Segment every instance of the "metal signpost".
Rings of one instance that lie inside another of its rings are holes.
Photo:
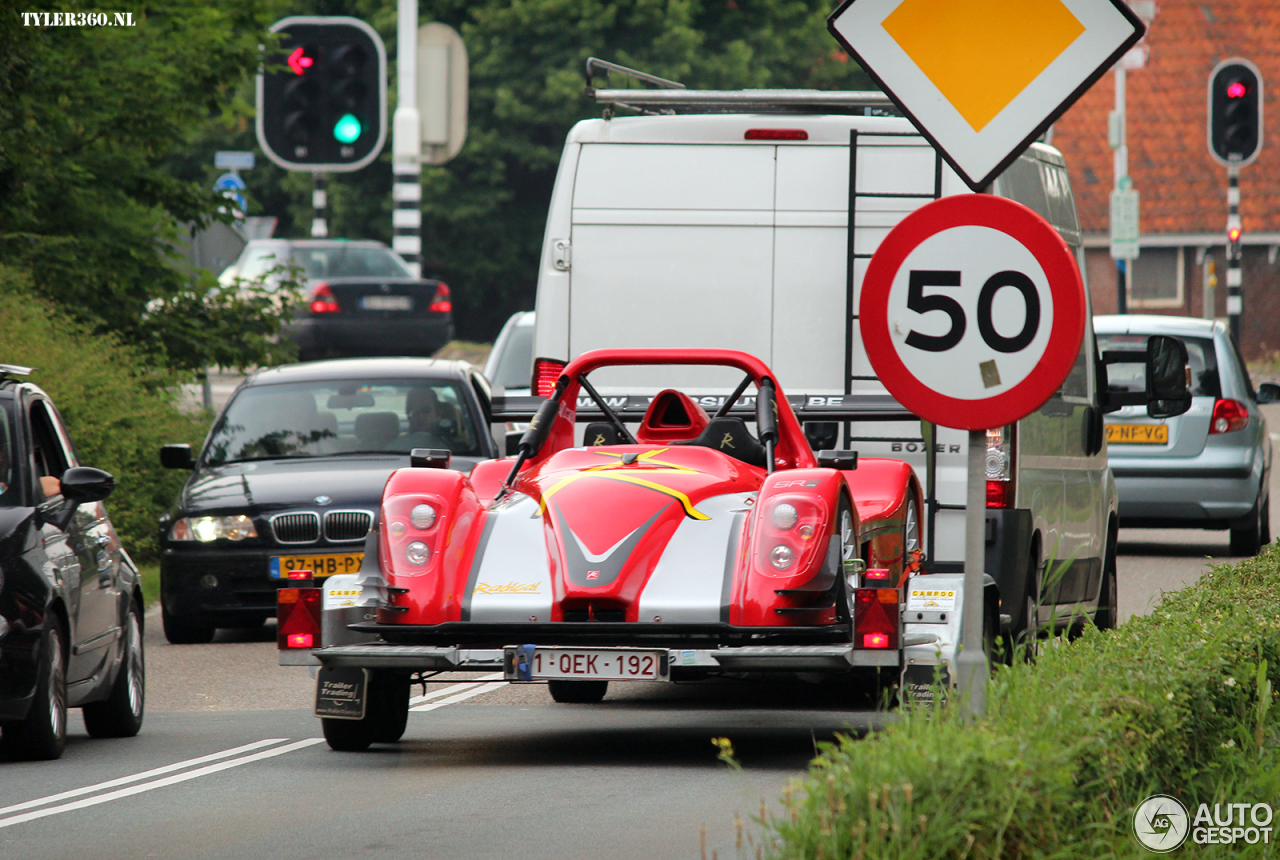
[[[982,625],[985,430],[1018,420],[1038,408],[1062,382],[1082,342],[1085,300],[1078,266],[1054,230],[1031,210],[998,197],[943,198],[906,217],[880,245],[863,280],[859,317],[866,353],[891,394],[927,421],[970,430],[963,623],[959,686],[973,714],[985,713],[986,664]],[[1122,0],[846,0],[828,19],[829,30],[972,190],[983,190],[1145,33],[1145,26]]]

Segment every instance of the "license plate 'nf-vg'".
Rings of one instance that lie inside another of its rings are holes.
[[[506,647],[504,655],[505,676],[511,680],[522,681],[545,680],[640,680],[657,681],[668,680],[668,653],[663,650],[617,649],[547,648],[527,645]]]
[[[1168,444],[1168,425],[1160,424],[1108,424],[1106,428],[1106,437],[1109,444]]]

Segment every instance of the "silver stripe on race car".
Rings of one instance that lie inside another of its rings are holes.
[[[720,622],[726,570],[726,546],[739,540],[734,525],[741,523],[737,514],[747,508],[745,501],[751,494],[730,494],[708,498],[698,503],[698,510],[709,516],[708,520],[684,519],[676,530],[649,578],[640,597],[638,620],[651,623],[657,616],[664,622]],[[731,566],[726,575],[732,576]]]
[[[519,496],[510,503],[490,512],[487,526],[492,525],[475,578],[469,589],[469,620],[479,622],[547,622],[551,618],[552,590],[543,519],[537,515],[538,503],[527,496]]]

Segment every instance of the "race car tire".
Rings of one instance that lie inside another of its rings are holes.
[[[167,609],[162,606],[161,621],[166,640],[171,644],[179,645],[186,644],[206,644],[212,641],[216,633],[216,627],[206,625],[194,624],[170,613]]]
[[[87,732],[93,737],[135,737],[143,724],[145,702],[145,670],[142,629],[142,611],[136,603],[131,603],[125,629],[121,666],[106,700],[83,705],[82,714]]]
[[[66,664],[66,649],[59,618],[50,611],[45,617],[40,663],[37,669],[37,680],[34,699],[25,720],[4,723],[1,745],[7,758],[23,760],[50,760],[59,758],[65,748],[67,717]]]
[[[381,701],[375,717],[377,724],[373,740],[378,743],[397,743],[406,731],[411,688],[408,677],[402,673],[390,672],[378,672],[371,680],[374,695],[378,696]]]
[[[582,681],[548,680],[548,689],[554,701],[566,704],[590,704],[602,702],[607,692],[608,681]]]

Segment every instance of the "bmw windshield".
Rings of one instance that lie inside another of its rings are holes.
[[[455,455],[478,455],[482,452],[475,424],[457,385],[443,380],[340,380],[255,386],[241,390],[229,404],[214,427],[203,458],[204,466],[214,466],[237,461],[342,456],[377,453],[407,454],[413,448],[449,449]]]

